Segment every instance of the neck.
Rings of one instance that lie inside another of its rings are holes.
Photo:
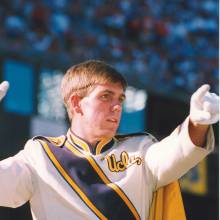
[[[73,133],[74,134],[83,140],[87,142],[90,146],[95,147],[98,141],[99,141],[103,138],[100,137],[96,137],[92,135],[87,134],[85,130],[80,128],[81,127],[76,127],[72,125],[71,128],[70,128]]]

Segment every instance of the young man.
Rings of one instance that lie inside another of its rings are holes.
[[[209,86],[205,85],[198,89],[191,98],[190,113],[184,122],[169,136],[158,143],[150,134],[136,135],[129,135],[122,137],[115,136],[119,124],[122,111],[122,105],[125,98],[126,81],[115,69],[101,61],[88,61],[69,68],[62,81],[61,90],[64,102],[70,119],[71,125],[67,134],[57,138],[43,137],[36,137],[28,141],[24,149],[14,156],[0,162],[0,206],[17,207],[30,200],[33,219],[42,220],[59,220],[112,219],[110,220],[124,219],[128,220],[135,219],[147,219],[149,215],[149,209],[151,204],[153,192],[159,188],[177,179],[204,158],[214,147],[213,131],[209,125],[218,122],[218,97],[208,92]]]

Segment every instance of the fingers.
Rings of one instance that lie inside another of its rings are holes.
[[[7,91],[9,88],[9,82],[7,81],[3,81],[0,85],[0,100],[6,95]]]
[[[201,100],[204,96],[210,89],[210,86],[207,84],[203,85],[193,94],[193,99],[196,100]]]
[[[7,81],[3,81],[0,85],[0,90],[3,91],[7,92],[7,91],[9,87],[9,82]]]
[[[210,111],[208,112],[214,113],[218,111],[219,111],[219,98],[216,94],[212,93],[209,93],[209,92],[204,96],[203,109],[206,111]]]
[[[191,120],[197,123],[202,124],[213,124],[217,122],[219,117],[219,98],[215,93],[211,93],[209,92],[210,86],[208,85],[202,85],[192,96],[190,106],[190,116]]]
[[[211,119],[211,115],[210,112],[202,111],[199,115],[201,121],[206,120],[210,120]]]
[[[191,115],[193,119],[193,121],[200,122],[204,121],[205,120],[209,120],[211,118],[211,114],[210,112],[197,110],[198,111],[196,111]]]
[[[203,104],[203,107],[204,111],[211,112],[215,111],[213,108],[213,107],[210,102],[205,101]]]
[[[203,110],[206,111],[211,112],[209,113],[214,113],[219,111],[219,107],[217,103],[216,104],[214,103],[209,102],[205,101],[203,104]]]

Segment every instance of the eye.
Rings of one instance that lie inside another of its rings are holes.
[[[100,97],[101,99],[105,101],[110,99],[110,95],[108,94],[102,94]]]
[[[122,103],[125,101],[125,97],[123,96],[119,98],[119,102]]]

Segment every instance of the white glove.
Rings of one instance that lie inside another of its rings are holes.
[[[7,81],[3,81],[0,85],[0,101],[3,99],[6,94],[9,87],[9,82]]]
[[[215,93],[211,93],[209,92],[210,86],[206,84],[202,86],[192,95],[190,105],[190,117],[191,121],[198,124],[202,124],[207,125],[216,123],[219,119],[219,97]]]

